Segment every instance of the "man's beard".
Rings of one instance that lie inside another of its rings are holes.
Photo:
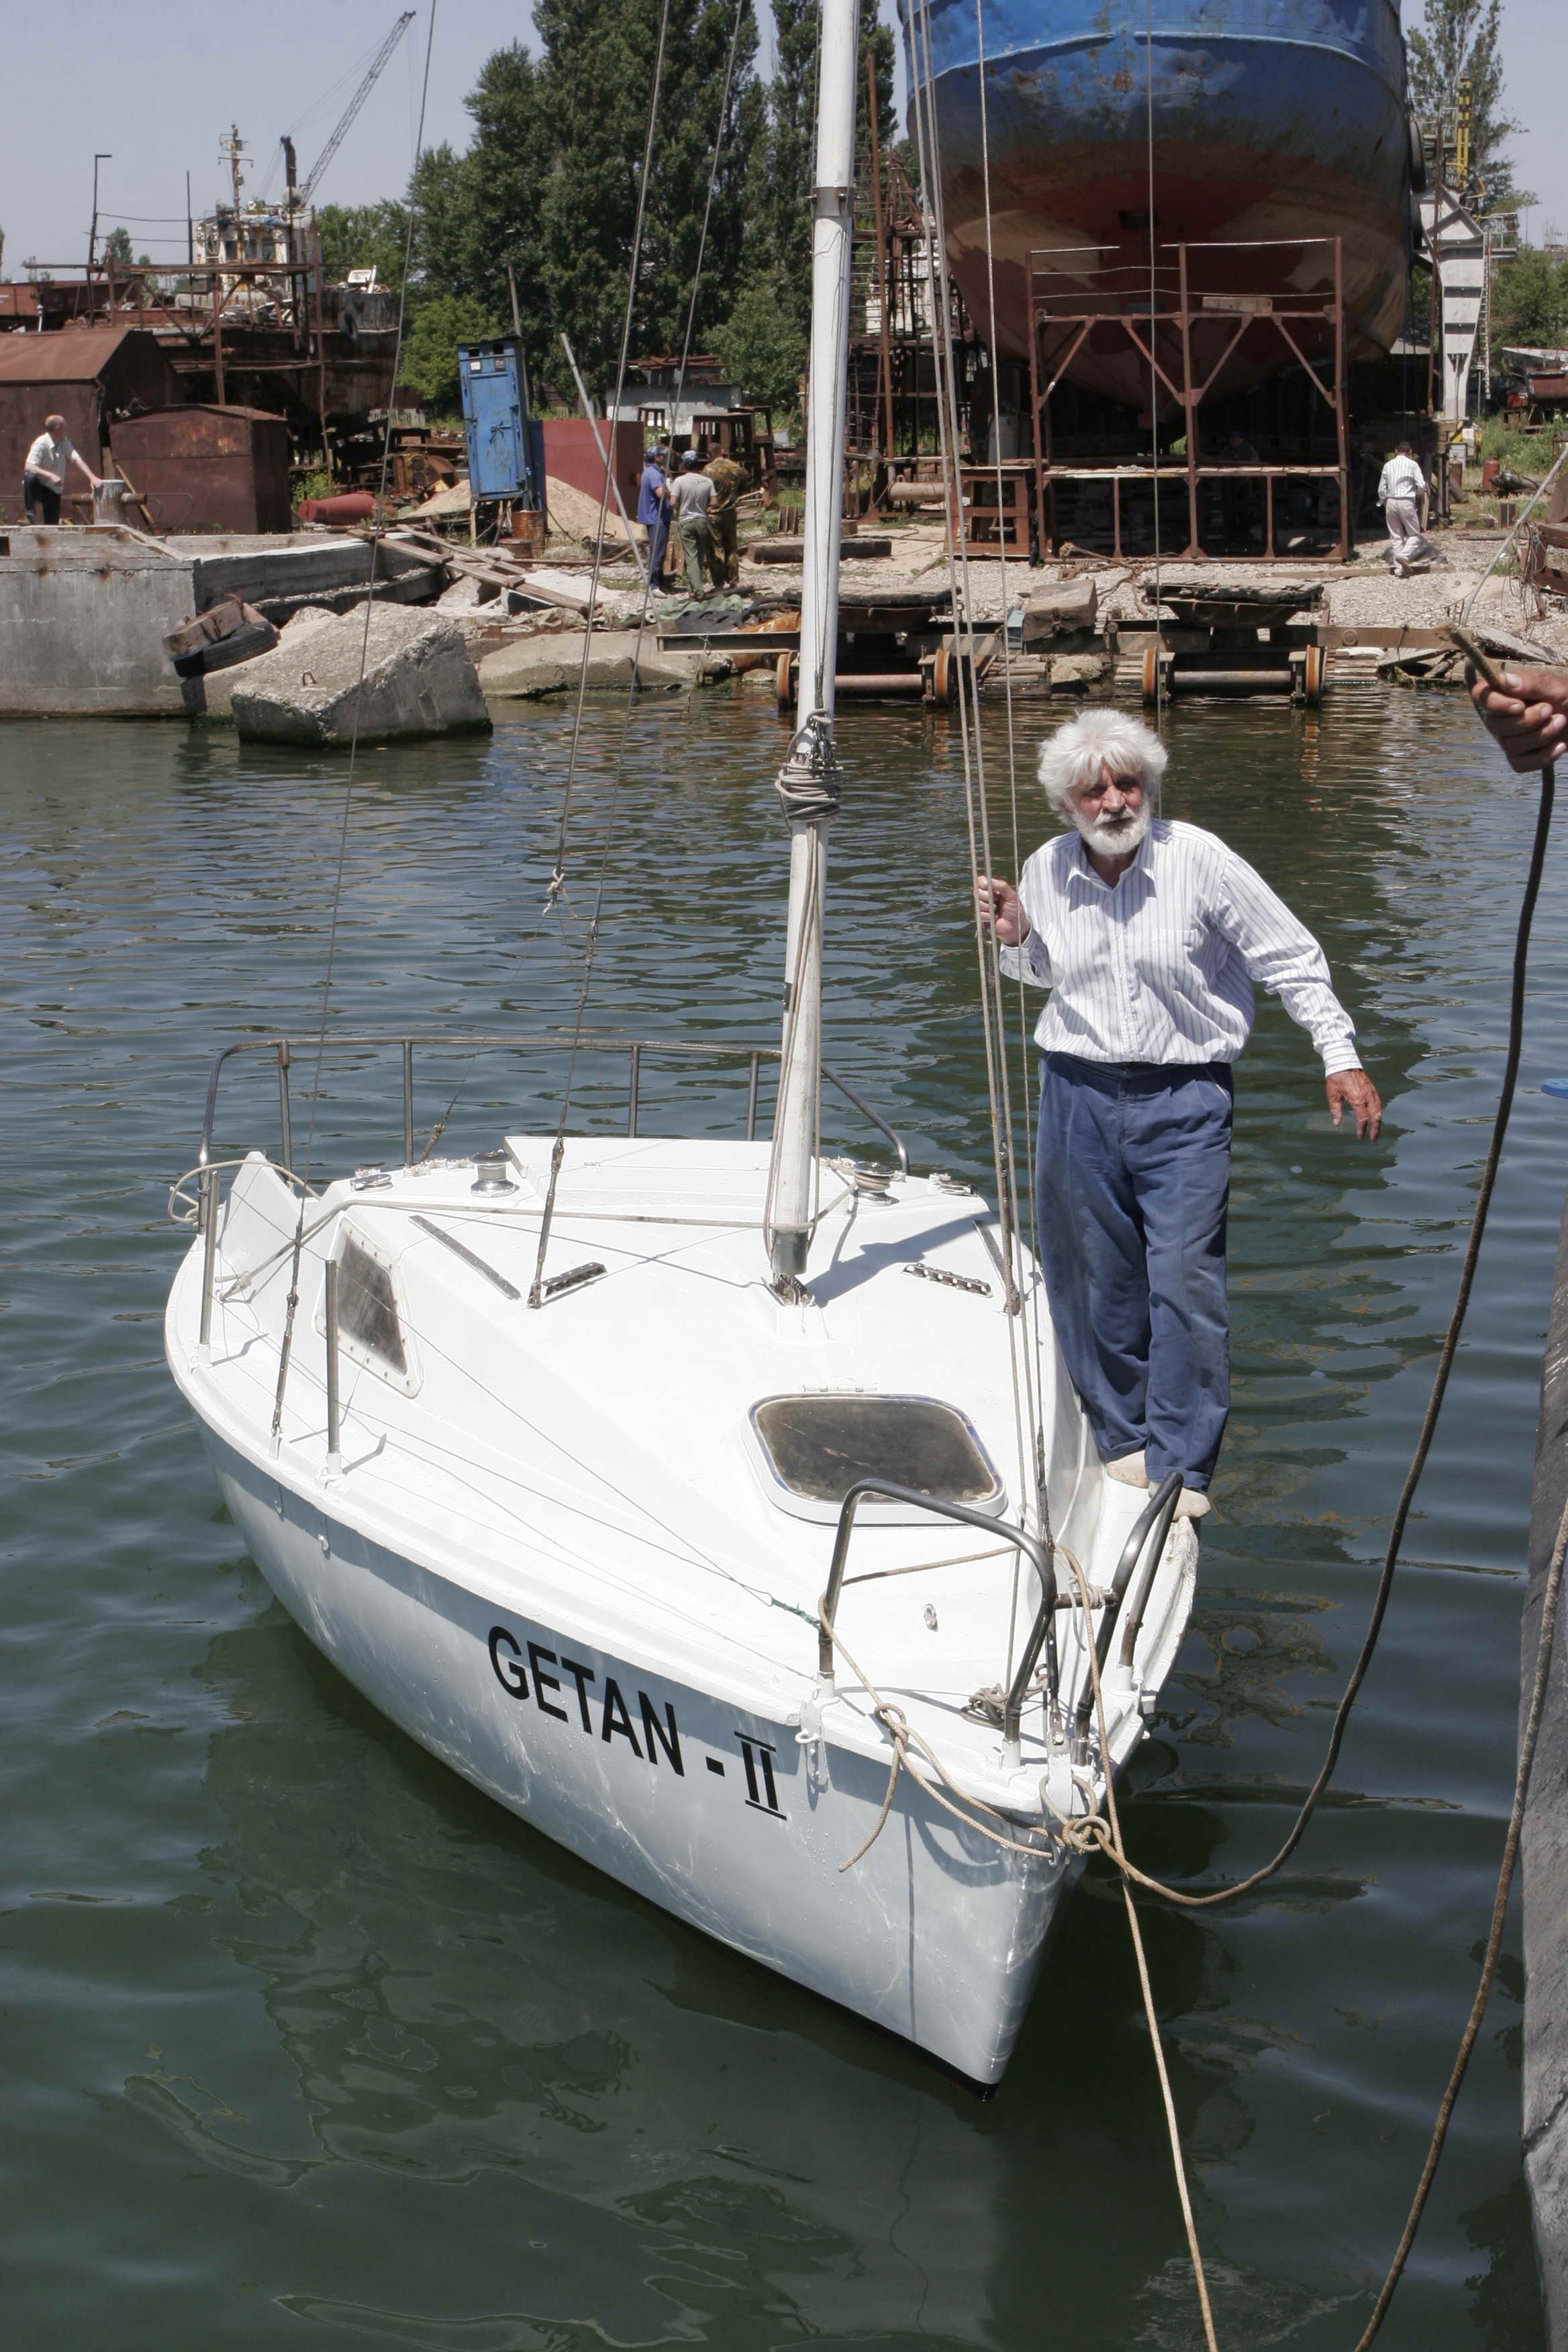
[[[1125,811],[1114,819],[1101,819],[1091,822],[1075,815],[1075,824],[1089,849],[1101,856],[1120,856],[1136,849],[1149,833],[1154,810],[1146,797],[1138,813]]]

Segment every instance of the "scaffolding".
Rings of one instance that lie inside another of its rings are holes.
[[[1173,557],[1198,558],[1216,551],[1204,539],[1261,538],[1263,561],[1301,551],[1279,547],[1282,503],[1289,536],[1321,537],[1323,492],[1335,492],[1333,555],[1343,562],[1351,543],[1342,241],[1327,237],[1243,243],[1184,243],[1158,247],[1148,258],[1110,247],[1039,249],[1028,257],[1029,380],[1037,532],[1041,552],[1057,553],[1085,514],[1100,538],[1109,493],[1110,553],[1117,560],[1163,545]],[[1282,360],[1310,387],[1297,455],[1267,462],[1248,446],[1226,456],[1204,454],[1201,411]],[[1101,375],[1120,376],[1148,405],[1134,412],[1149,438],[1148,453],[1110,458],[1061,446],[1057,404],[1078,362],[1092,360]],[[1162,419],[1179,429],[1180,447],[1162,456]],[[1321,282],[1307,290],[1284,281],[1315,277]],[[1313,455],[1331,435],[1332,461]],[[1163,526],[1172,507],[1179,516],[1171,537]]]

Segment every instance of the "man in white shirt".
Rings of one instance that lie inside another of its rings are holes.
[[[694,597],[706,594],[713,544],[709,511],[717,491],[713,480],[700,471],[700,455],[695,448],[689,448],[681,457],[681,469],[669,488],[669,506],[675,534],[683,552],[689,589]]]
[[[1353,1024],[1333,994],[1322,950],[1257,873],[1213,834],[1152,814],[1168,754],[1156,737],[1130,714],[1086,711],[1047,740],[1038,768],[1048,800],[1071,828],[1029,858],[1017,888],[996,877],[979,881],[981,914],[994,926],[1005,970],[1052,991],[1035,1035],[1043,1054],[1037,1176],[1039,1247],[1056,1333],[1110,1475],[1141,1487],[1182,1474],[1181,1514],[1202,1517],[1228,1412],[1229,1386],[1225,1256],[1232,1108],[1231,1066],[1251,1032],[1254,982],[1278,994],[1322,1056],[1328,1103],[1336,1127],[1348,1107],[1360,1136],[1377,1136],[1383,1106],[1353,1048]]]
[[[70,442],[63,415],[56,414],[47,417],[45,429],[30,445],[25,461],[23,483],[24,513],[28,523],[58,524],[61,502],[71,466],[78,467],[91,488],[97,488],[100,479]]]
[[[1390,566],[1396,577],[1409,577],[1413,564],[1437,559],[1438,550],[1425,535],[1429,493],[1426,477],[1408,441],[1402,441],[1383,468],[1377,496],[1385,511],[1385,523],[1390,538]]]

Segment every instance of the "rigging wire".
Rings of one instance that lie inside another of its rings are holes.
[[[637,194],[618,361],[614,412],[608,422],[599,511],[584,625],[584,636],[558,834],[555,864],[547,889],[546,912],[558,902],[564,887],[566,847],[580,747],[592,645],[593,625],[598,600],[615,457],[616,432],[624,398],[641,255],[655,132],[668,39],[671,0],[663,0]]]
[[[925,243],[937,391],[936,407],[947,519],[948,559],[971,875],[975,880],[992,866],[983,736],[973,707],[975,655],[973,605],[956,438],[958,406],[952,350],[928,0],[920,0],[912,15],[913,49],[910,78],[920,159],[931,213]],[[1021,1304],[1023,1290],[1013,1112],[1007,1066],[1005,1009],[997,945],[981,920],[977,893],[972,890],[993,1153],[1010,1291]],[[1052,1538],[1043,1473],[1044,1444],[1026,1325],[1021,1313],[1007,1315],[1006,1326],[1021,1494],[1034,1493],[1040,1528],[1048,1544]],[[966,638],[966,660],[956,640]]]
[[[1150,406],[1153,500],[1154,584],[1154,731],[1160,734],[1164,715],[1165,671],[1160,654],[1163,641],[1161,494],[1156,354],[1157,276],[1155,229],[1155,171],[1152,0],[1145,0],[1146,100],[1146,198],[1148,216],[1150,301],[1149,310]]]
[[[368,662],[368,645],[381,542],[379,533],[372,533],[359,671],[335,862],[320,1020],[310,1101],[310,1117],[301,1170],[306,1179],[310,1176],[316,1132],[357,763],[363,685]],[[304,1198],[302,1194],[294,1246],[291,1276],[270,1432],[275,1444],[280,1440],[284,1403],[298,1306]],[[403,346],[416,210],[409,205],[394,353],[394,379],[395,383]],[[431,0],[414,163],[416,172],[422,152],[437,0]],[[394,412],[389,404],[384,422],[377,494],[378,510],[384,509],[390,458]]]
[[[984,0],[975,0],[977,68],[988,308],[990,320],[994,455],[996,475],[997,526],[1002,576],[1002,655],[1013,872],[1020,877],[1024,862],[1019,814],[1014,679],[1011,662],[1010,612],[1001,446],[1001,391],[997,345],[994,222],[989,148]],[[1016,984],[1022,1128],[1028,1228],[1037,1265],[1040,1259],[1038,1198],[1036,1170],[1036,1116],[1030,1052],[1032,1027],[1027,988],[1020,958]],[[1042,1360],[1041,1283],[1026,1286],[1034,1363]],[[1046,1489],[1046,1474],[1043,1419],[1037,1409],[1034,1418],[1036,1442],[1035,1486],[1037,1507]]]

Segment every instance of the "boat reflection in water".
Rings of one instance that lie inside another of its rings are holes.
[[[984,0],[979,21],[972,0],[899,0],[914,75],[932,79],[949,262],[980,333],[1014,359],[1028,353],[1028,257],[1048,249],[1086,248],[1082,266],[1117,271],[1131,304],[1147,288],[1152,249],[1191,242],[1258,243],[1266,249],[1214,257],[1199,293],[1331,294],[1333,239],[1342,240],[1347,357],[1363,359],[1389,350],[1402,320],[1412,236],[1413,190],[1425,184],[1418,136],[1409,122],[1401,26],[1393,0],[1167,0],[1152,17],[1131,0]],[[1146,408],[1149,373],[1130,355],[1125,333],[1091,334],[1067,373],[1085,388]],[[1220,389],[1237,389],[1290,362],[1281,336],[1247,332],[1226,361]],[[992,261],[987,258],[986,181],[979,92],[984,56],[984,147],[988,147]],[[997,311],[992,337],[989,279],[994,274]]]

